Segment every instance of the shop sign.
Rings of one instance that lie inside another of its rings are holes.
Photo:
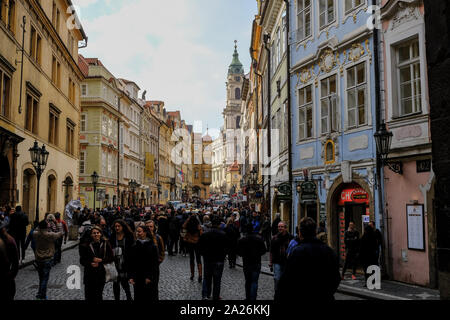
[[[310,181],[306,181],[302,183],[301,188],[302,191],[301,198],[302,201],[306,201],[317,200],[317,187],[315,183]]]
[[[278,192],[277,199],[282,200],[291,200],[292,198],[292,188],[290,184],[288,183],[284,183],[278,186]]]
[[[367,203],[369,199],[369,197],[367,193],[364,189],[359,188],[357,189],[346,189],[342,191],[341,196],[339,203],[341,205],[348,202],[363,203]]]
[[[89,192],[94,190],[93,189],[92,187],[91,187],[86,187],[85,190]]]

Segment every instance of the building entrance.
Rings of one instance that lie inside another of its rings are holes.
[[[338,236],[337,243],[339,244],[338,249],[339,247],[338,253],[341,261],[345,260],[345,245],[344,238],[345,232],[348,228],[350,222],[354,222],[356,230],[359,232],[360,237],[362,236],[365,224],[369,222],[370,211],[369,208],[369,195],[362,187],[355,183],[344,185],[341,189],[337,203],[338,223]]]

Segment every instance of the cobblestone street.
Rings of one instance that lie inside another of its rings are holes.
[[[197,282],[197,273],[194,282],[190,280],[189,258],[180,255],[174,256],[166,256],[166,257],[160,268],[161,274],[159,288],[160,296],[160,300],[201,300],[201,284]],[[71,265],[79,265],[78,246],[76,248],[63,252],[62,263],[54,267],[51,271],[47,294],[49,300],[84,300],[84,286],[82,285],[80,290],[69,290],[65,284],[69,276],[67,272],[67,267]],[[229,269],[226,263],[222,279],[221,296],[224,300],[244,300],[245,296],[244,281],[243,273],[241,268]],[[38,288],[38,273],[32,265],[20,270],[16,280],[17,290],[15,300],[35,300]],[[270,275],[261,274],[259,279],[258,300],[273,300],[273,279]],[[109,283],[105,286],[104,295],[104,300],[114,300],[112,285],[113,284]],[[353,297],[347,296],[340,294],[336,294],[336,299],[341,300],[353,300],[360,299]],[[125,295],[122,289],[121,299],[125,299]]]

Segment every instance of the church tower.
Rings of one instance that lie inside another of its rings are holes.
[[[237,51],[237,41],[235,41],[235,48],[232,61],[229,67],[228,72],[226,87],[227,91],[227,103],[223,113],[224,119],[224,129],[238,129],[240,128],[239,124],[241,116],[241,93],[244,76],[244,69],[242,64],[239,60],[239,55]]]

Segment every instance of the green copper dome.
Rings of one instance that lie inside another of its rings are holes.
[[[229,67],[228,74],[244,74],[244,69],[242,64],[239,59],[239,55],[237,51],[237,44],[236,46],[237,41],[235,41],[235,48],[232,62]]]

